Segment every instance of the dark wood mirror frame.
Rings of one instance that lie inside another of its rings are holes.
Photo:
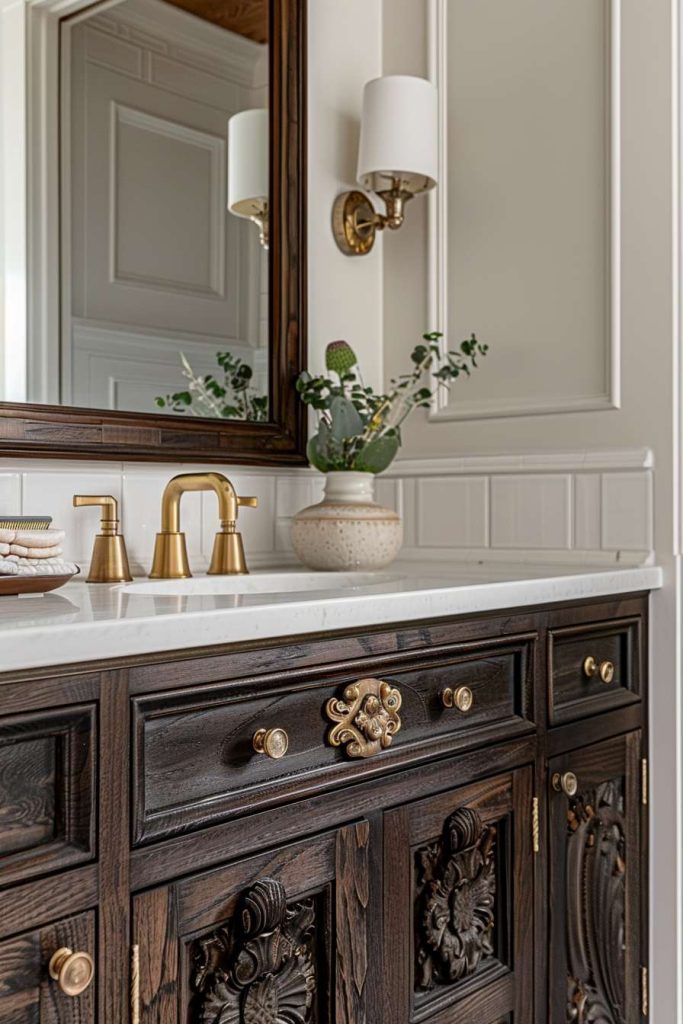
[[[269,465],[305,463],[306,413],[294,390],[295,379],[305,365],[307,272],[306,251],[306,0],[268,0],[270,19],[271,201],[269,279],[271,343],[269,365],[270,421],[266,423],[176,417],[46,405],[0,403],[0,456],[20,456],[114,460],[223,462]]]

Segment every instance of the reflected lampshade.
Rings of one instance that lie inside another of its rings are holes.
[[[269,119],[267,109],[251,109],[239,112],[230,118],[228,124],[228,209],[235,215],[245,217],[260,217],[267,210],[269,190]]]
[[[435,86],[424,78],[402,75],[393,75],[375,79],[367,83],[364,91],[358,166],[358,181],[365,188],[378,194],[397,186],[414,195],[436,185],[438,152],[437,143],[438,114],[437,93]]]

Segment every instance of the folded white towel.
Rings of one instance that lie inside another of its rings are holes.
[[[10,544],[5,542],[0,542],[0,555],[6,555],[10,553]]]
[[[46,559],[61,556],[63,550],[61,546],[57,545],[49,547],[30,547],[16,543],[12,543],[9,547],[9,554],[22,557],[36,559]]]
[[[14,556],[9,556],[5,558],[0,558],[0,575],[22,576],[67,575],[74,575],[80,570],[75,563],[56,558],[36,560]]]
[[[65,538],[65,531],[51,528],[46,530],[33,531],[23,530],[17,530],[13,539],[14,543],[30,548],[49,548],[57,546],[62,543]]]

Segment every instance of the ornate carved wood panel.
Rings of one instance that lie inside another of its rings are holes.
[[[95,854],[95,822],[94,785],[96,766],[95,706],[87,706],[23,716],[14,716],[0,720],[0,886],[44,872],[78,864],[93,859]]]
[[[640,958],[640,936],[637,889],[640,870],[639,837],[640,802],[636,794],[638,736],[633,734],[569,754],[551,763],[551,938],[551,1019],[572,1024],[634,1024],[641,1019],[637,988]],[[578,788],[574,794],[572,776],[576,777]],[[560,791],[567,772],[573,773]]]
[[[396,878],[397,898],[385,906],[385,932],[414,933],[412,962],[404,963],[404,977],[395,984],[396,966],[391,969],[394,979],[387,994],[393,1023],[435,1014],[440,1018],[450,1005],[462,1020],[496,1020],[512,1013],[515,1020],[530,1021],[533,950],[530,927],[533,879],[530,829],[531,773],[524,769],[442,794],[385,814],[385,872]],[[391,968],[387,958],[384,973]]]
[[[134,937],[140,948],[140,1024],[325,1024],[371,1024],[366,1009],[372,971],[369,959],[370,932],[380,925],[369,920],[369,825],[363,822],[142,894],[134,900]]]

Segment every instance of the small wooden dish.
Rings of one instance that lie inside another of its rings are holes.
[[[59,588],[74,578],[78,573],[73,574],[46,576],[0,576],[0,596],[15,596],[25,594],[47,593]]]

